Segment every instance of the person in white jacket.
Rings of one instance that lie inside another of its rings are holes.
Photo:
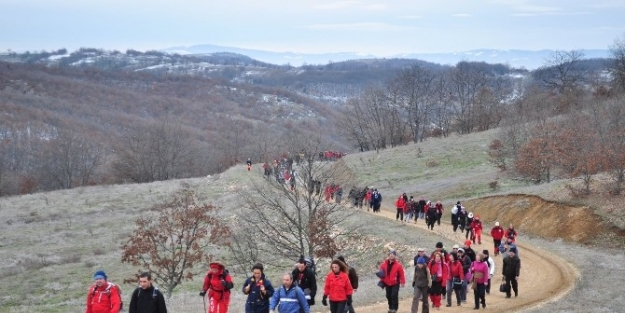
[[[495,273],[495,263],[494,259],[489,256],[489,252],[488,249],[485,249],[481,252],[483,253],[489,268],[489,273],[488,284],[486,287],[486,293],[490,295],[491,281],[491,280]]]

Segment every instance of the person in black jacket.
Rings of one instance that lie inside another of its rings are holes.
[[[315,296],[317,291],[316,274],[313,269],[307,266],[305,257],[301,256],[297,263],[295,268],[292,273],[294,284],[299,287],[303,290],[309,306],[315,305]],[[303,309],[300,311],[303,312]]]
[[[521,266],[521,261],[516,254],[516,248],[510,248],[508,252],[508,256],[503,259],[502,273],[505,279],[507,288],[506,299],[511,297],[511,286],[516,298],[518,295],[518,280],[520,272]]]
[[[349,269],[348,271],[348,275],[351,285],[353,289],[353,292],[356,292],[358,288],[359,280],[358,275],[356,270],[346,262],[344,257],[342,256],[338,256],[337,259],[341,261],[347,265]],[[350,305],[347,307],[350,313],[355,313],[353,306],[354,305]]]
[[[132,293],[129,308],[129,313],[167,313],[167,310],[163,294],[156,288],[152,284],[152,278],[150,273],[145,272],[139,275],[139,283],[140,287],[136,288],[134,292]]]

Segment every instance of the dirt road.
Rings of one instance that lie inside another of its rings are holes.
[[[491,293],[486,296],[487,310],[492,311],[516,312],[532,307],[540,306],[542,303],[557,300],[573,288],[576,279],[579,273],[569,262],[547,251],[543,251],[538,247],[523,243],[522,236],[517,243],[522,261],[522,268],[519,280],[519,297],[506,299],[504,294],[499,292],[499,285],[501,278],[502,256],[494,257],[496,264],[496,273],[492,282]],[[434,233],[458,242],[461,246],[465,239],[464,235],[452,231],[451,223],[443,223],[434,227]],[[474,304],[472,291],[468,292],[466,304],[458,307],[452,302],[453,306],[448,308],[443,305],[439,311],[457,312],[466,312],[473,311]],[[356,307],[358,313],[383,313],[389,311],[386,303],[362,307]],[[483,234],[482,243],[471,246],[477,251],[488,249],[492,252],[493,246],[492,238],[488,235]],[[398,313],[410,313],[412,298],[400,300]],[[384,209],[379,213],[374,214],[382,218],[395,219],[395,210]],[[413,270],[408,270],[406,288],[410,288]],[[421,228],[428,231],[423,220],[419,220],[418,224],[409,224],[412,226]],[[490,225],[485,226],[484,234],[490,232]],[[431,252],[435,247],[426,247]],[[438,311],[434,309],[430,306],[430,310]]]

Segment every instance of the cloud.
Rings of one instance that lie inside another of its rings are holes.
[[[314,8],[321,10],[335,10],[352,9],[375,10],[385,10],[387,7],[387,5],[383,3],[366,4],[361,1],[352,1],[348,0],[346,1],[340,1],[316,5]]]
[[[463,13],[457,13],[459,14],[454,14],[451,16],[456,17],[469,17],[473,16],[471,14]]]
[[[404,16],[398,16],[398,18],[403,19],[420,19],[424,17],[417,15],[406,15]]]
[[[548,16],[546,15],[553,16],[573,16],[586,15],[590,15],[594,13],[592,12],[547,12],[543,13],[513,13],[512,16],[519,17],[527,17],[544,16]]]
[[[413,27],[408,27],[388,24],[384,23],[368,22],[362,22],[360,23],[348,23],[326,24],[315,24],[304,27],[304,28],[316,30],[335,30],[358,31],[390,31],[403,30],[416,29]]]

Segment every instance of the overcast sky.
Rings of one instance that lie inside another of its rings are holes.
[[[477,49],[524,49],[528,50],[551,49],[607,49],[616,38],[625,34],[625,0],[400,0],[380,1],[276,0],[40,0],[0,0],[0,52],[67,48],[73,50],[82,47],[90,47],[123,50],[129,48],[144,50],[203,44],[210,44],[285,52],[321,53],[328,52],[358,52],[382,56],[403,53],[450,52]]]

